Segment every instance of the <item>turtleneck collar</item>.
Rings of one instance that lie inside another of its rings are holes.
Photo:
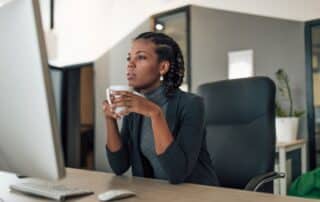
[[[165,89],[163,85],[160,85],[159,87],[151,91],[144,94],[145,97],[149,100],[155,103],[160,106],[162,106],[167,102],[167,98],[165,94]]]

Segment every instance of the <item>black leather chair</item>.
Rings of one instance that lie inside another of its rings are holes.
[[[207,133],[207,146],[215,167],[221,186],[255,191],[270,192],[273,190],[272,181],[277,178],[284,177],[284,173],[277,173],[273,172],[274,168],[275,150],[275,86],[272,80],[266,77],[254,77],[250,78],[220,81],[201,85],[198,89],[198,93],[204,98]],[[266,182],[265,186],[260,186]]]

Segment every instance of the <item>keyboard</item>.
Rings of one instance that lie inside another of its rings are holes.
[[[68,198],[71,197],[88,195],[93,194],[93,192],[89,190],[74,188],[67,187],[63,185],[55,184],[48,182],[21,182],[21,183],[10,185],[10,189],[28,194],[39,196],[60,201],[64,201]]]

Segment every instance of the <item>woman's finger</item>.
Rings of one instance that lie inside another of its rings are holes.
[[[127,107],[126,109],[121,111],[120,113],[119,111],[119,115],[122,117],[128,115],[130,112]]]
[[[108,105],[108,101],[106,100],[105,99],[102,103],[102,105]]]
[[[114,112],[116,107],[115,108],[114,104],[110,104],[109,107],[110,105],[110,111],[113,113]]]
[[[124,98],[115,98],[115,101],[114,99],[113,104],[115,104],[121,102],[131,102],[129,101],[133,98],[126,97]]]
[[[111,105],[110,105],[105,102],[103,102],[102,106],[103,112],[105,116],[105,117],[109,117],[114,119],[118,119],[119,117],[120,116],[115,113],[114,112],[114,111]]]
[[[118,115],[114,114],[112,117],[115,119],[118,119],[119,118]]]
[[[122,117],[123,116],[119,113],[115,113],[117,118],[117,119],[121,119]]]
[[[108,109],[109,105],[109,104],[104,101],[102,104],[102,108],[104,112],[105,111]]]
[[[122,96],[129,97],[133,95],[131,92],[127,91],[116,91],[112,94],[115,96],[120,96],[118,95]]]
[[[110,99],[111,103],[113,103],[115,99],[115,96],[114,95],[110,95]]]
[[[138,113],[137,109],[138,108],[132,105],[130,106],[129,106],[125,109],[129,112],[134,112]]]
[[[128,100],[124,101],[120,101],[116,103],[115,103],[112,105],[114,109],[118,107],[127,107],[131,106],[131,104],[132,102]]]

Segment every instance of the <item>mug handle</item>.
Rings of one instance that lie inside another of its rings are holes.
[[[112,104],[110,94],[110,90],[108,87],[106,90],[106,96],[108,103],[108,104]]]

